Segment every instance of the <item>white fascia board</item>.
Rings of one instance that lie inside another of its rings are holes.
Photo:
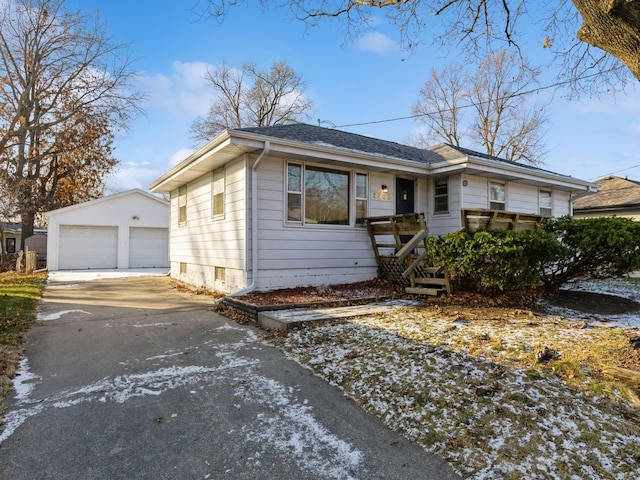
[[[484,176],[510,177],[512,181],[532,184],[539,183],[537,184],[549,185],[559,189],[575,191],[590,191],[597,186],[591,182],[560,174],[540,169],[533,169],[529,167],[500,163],[489,160],[477,158],[464,157],[459,160],[453,162],[449,161],[432,165],[431,173],[436,174],[462,172],[466,170],[475,169],[481,170]]]
[[[46,212],[43,214],[48,218],[63,213],[82,208],[95,205],[106,201],[110,201],[124,196],[128,196],[134,194],[139,194],[164,205],[168,206],[169,202],[163,198],[158,197],[141,189],[136,188],[107,196],[106,196],[80,203],[75,204],[58,209]]]
[[[216,153],[222,150],[231,143],[230,139],[229,132],[225,130],[191,154],[185,159],[155,180],[148,186],[149,190],[153,192],[155,191],[164,192],[163,186],[175,180],[187,171],[197,167]]]

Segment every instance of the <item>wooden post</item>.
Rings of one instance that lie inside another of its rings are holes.
[[[37,262],[37,252],[33,251],[27,251],[25,266],[25,270],[26,274],[31,274],[36,270]]]

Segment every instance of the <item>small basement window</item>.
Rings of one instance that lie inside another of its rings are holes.
[[[225,283],[226,279],[226,269],[223,267],[215,267],[214,277],[216,282],[218,282]]]
[[[187,272],[187,263],[180,262],[180,273],[182,274],[186,274]]]

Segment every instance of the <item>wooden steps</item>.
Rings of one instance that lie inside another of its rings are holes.
[[[395,282],[409,284],[405,289],[407,293],[422,295],[437,295],[444,292],[450,293],[451,289],[448,276],[442,267],[429,264],[426,251],[426,240],[428,236],[428,231],[424,218],[424,214],[418,213],[371,217],[365,219],[374,252],[381,276]]]

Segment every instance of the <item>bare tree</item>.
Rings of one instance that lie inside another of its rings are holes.
[[[463,41],[467,51],[476,54],[476,47],[485,48],[488,43],[496,42],[517,47],[521,41],[520,31],[530,32],[533,24],[539,39],[539,46],[552,50],[560,64],[560,79],[574,82],[585,77],[599,77],[588,85],[594,88],[602,83],[603,78],[611,84],[627,79],[629,72],[640,81],[640,63],[637,53],[640,49],[640,0],[558,0],[554,2],[532,2],[524,0],[292,0],[288,2],[276,2],[278,8],[286,5],[297,18],[314,27],[323,20],[341,19],[351,37],[376,24],[374,17],[384,15],[389,23],[396,27],[402,43],[407,49],[413,49],[426,39],[439,40],[446,44],[453,45]],[[248,0],[196,0],[194,8],[202,14],[222,20],[229,10],[239,4],[246,4]],[[269,0],[260,0],[264,8],[273,5]]]
[[[193,123],[191,131],[194,140],[207,141],[225,128],[237,128],[249,126],[261,126],[280,125],[299,121],[308,116],[313,104],[304,94],[305,85],[302,77],[284,62],[275,62],[268,71],[260,70],[255,64],[247,63],[239,71],[224,64],[208,71],[205,79],[217,93],[217,98],[211,106],[207,118],[199,118]]]
[[[415,142],[425,147],[435,142],[443,141],[453,145],[460,146],[463,141],[463,134],[461,124],[465,106],[468,101],[468,91],[469,75],[460,65],[456,64],[445,68],[439,72],[432,70],[429,78],[420,90],[418,99],[412,113],[427,126],[427,130]]]
[[[458,146],[466,142],[481,146],[488,155],[537,165],[546,152],[543,142],[543,130],[546,120],[543,108],[539,106],[528,107],[523,94],[535,85],[540,72],[529,68],[524,68],[515,54],[503,51],[486,58],[473,73],[468,73],[462,65],[451,65],[440,72],[432,71],[429,79],[421,89],[412,113],[427,126],[427,133],[419,140],[424,144],[439,140]],[[463,131],[464,124],[468,128]]]
[[[95,179],[85,182],[80,175],[92,172],[98,180],[115,165],[110,148],[114,130],[125,128],[129,118],[137,109],[141,96],[129,89],[129,82],[133,74],[129,69],[130,61],[125,46],[112,44],[106,32],[106,28],[98,19],[66,11],[62,0],[14,0],[1,3],[0,10],[0,185],[4,194],[11,195],[19,207],[23,239],[33,234],[34,217],[52,204],[56,189],[62,178],[74,176],[77,186],[95,185]],[[87,168],[87,158],[102,164],[96,168]],[[78,152],[94,152],[86,157]]]

